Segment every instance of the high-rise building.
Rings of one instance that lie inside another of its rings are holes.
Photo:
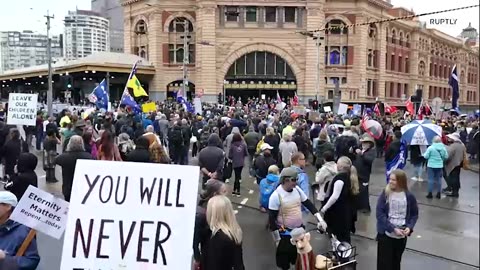
[[[109,32],[109,20],[103,17],[98,13],[92,11],[82,10],[77,10],[75,11],[69,11],[68,15],[65,16],[65,20],[64,55],[67,60],[72,60],[84,57],[90,55],[95,52],[106,51],[110,51]]]
[[[32,31],[26,30],[22,32],[12,31],[0,32],[0,72],[21,68],[39,65],[46,64],[48,60],[47,55],[47,36],[43,34],[35,33]],[[51,38],[52,42],[52,58],[60,58],[62,55],[62,35],[58,36],[54,36]]]
[[[99,13],[103,17],[109,20],[110,24],[110,52],[123,52],[124,23],[123,8],[118,0],[91,0],[91,10]]]

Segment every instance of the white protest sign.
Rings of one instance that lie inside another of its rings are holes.
[[[76,164],[69,214],[62,254],[61,269],[171,269],[186,270],[191,268],[192,246],[199,174],[199,168],[195,166],[165,165],[160,164],[87,160],[78,160]]]
[[[348,106],[347,104],[340,103],[339,105],[337,114],[339,115],[343,115],[347,114]]]
[[[196,114],[200,114],[204,113],[202,111],[202,107],[201,98],[197,97],[195,98],[194,99],[194,104],[195,112]]]
[[[48,235],[57,239],[60,239],[65,229],[67,221],[69,203],[47,192],[30,185],[19,202],[17,206],[10,217],[13,220],[26,226]]]
[[[35,94],[9,93],[9,98],[7,120],[7,125],[18,125],[35,126],[36,122],[37,104],[38,96],[39,95]]]
[[[325,110],[323,111],[327,112],[331,112],[331,107],[330,106],[326,106],[322,108]]]

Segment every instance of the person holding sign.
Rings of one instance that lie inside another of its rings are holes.
[[[9,270],[13,269],[24,270],[35,270],[40,262],[40,257],[37,249],[36,238],[28,239],[28,237],[31,233],[29,228],[9,219],[11,214],[18,203],[16,196],[12,193],[7,191],[0,191],[0,270]]]

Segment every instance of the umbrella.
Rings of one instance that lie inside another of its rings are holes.
[[[368,120],[363,122],[362,127],[365,131],[365,132],[371,136],[376,139],[378,139],[382,136],[383,132],[383,129],[381,125],[377,121],[373,120]]]
[[[402,139],[406,141],[409,145],[431,145],[432,141],[435,136],[442,136],[442,130],[441,126],[435,124],[429,120],[415,120],[410,123],[406,125],[401,128],[402,135]]]

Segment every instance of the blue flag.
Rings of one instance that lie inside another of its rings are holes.
[[[89,98],[90,102],[94,103],[99,109],[104,108],[102,109],[108,110],[109,94],[108,96],[107,89],[107,84],[105,79],[97,86],[96,86],[88,98]]]
[[[406,143],[403,139],[401,142],[400,149],[399,153],[396,155],[392,161],[386,163],[386,178],[387,184],[389,181],[389,177],[392,172],[397,169],[402,169],[405,167],[407,158],[407,147]]]
[[[455,64],[454,66],[449,80],[449,84],[452,88],[452,109],[458,110],[458,101],[460,93],[459,92],[459,81],[457,73],[457,68]]]

